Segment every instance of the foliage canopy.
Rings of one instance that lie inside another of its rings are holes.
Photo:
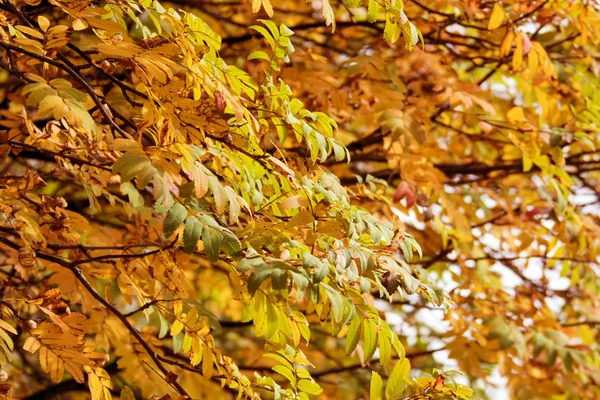
[[[595,1],[315,0],[311,2],[198,0],[159,3],[153,0],[0,0],[0,212],[0,313],[0,395],[5,398],[40,398],[56,395],[93,398],[223,398],[308,399],[312,398],[441,399],[493,398],[496,384],[514,399],[595,399],[600,397],[599,306],[598,274],[600,169],[599,6]]]

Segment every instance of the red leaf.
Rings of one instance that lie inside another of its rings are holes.
[[[415,203],[416,201],[416,197],[410,189],[405,198],[406,198],[406,204],[407,208],[411,208]]]
[[[415,204],[416,200],[416,196],[415,195],[407,183],[403,181],[397,187],[393,197],[393,202],[398,202],[405,198],[406,198],[406,202],[407,208],[411,207]]]
[[[394,194],[393,199],[394,202],[398,202],[408,195],[407,194],[411,192],[409,187],[407,183],[403,181],[398,185]]]
[[[219,112],[223,112],[226,106],[226,99],[224,94],[220,91],[215,91],[215,99],[216,107]]]
[[[521,35],[523,47],[523,56],[527,55],[531,50],[532,49],[532,45],[530,40],[526,33]]]

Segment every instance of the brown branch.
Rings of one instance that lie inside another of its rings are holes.
[[[18,148],[25,149],[17,155],[21,157],[44,160],[51,162],[56,162],[52,157],[58,157],[66,159],[80,165],[87,165],[107,171],[112,171],[111,168],[72,156],[65,154],[37,147],[17,141],[10,140],[6,143]]]
[[[340,367],[315,372],[310,375],[315,378],[337,373],[350,371],[358,369],[365,368],[370,364],[375,364],[380,360],[377,357],[371,360],[365,365],[358,363]],[[410,360],[424,356],[433,354],[437,352],[445,350],[445,347],[435,349],[408,353],[407,352],[405,357]],[[399,357],[394,357],[395,360]]]
[[[137,314],[161,302],[169,302],[176,301],[176,299],[172,300],[164,299],[155,299],[141,306],[137,309],[128,313],[124,314],[123,314],[125,318],[128,318]]]
[[[585,320],[583,321],[567,323],[562,323],[561,326],[564,327],[574,327],[583,325],[596,326],[600,325],[600,321],[596,320]]]
[[[336,21],[336,28],[355,27],[367,27],[378,31],[382,31],[381,27],[377,25],[379,22],[371,23],[364,21],[359,21],[355,22],[349,21]],[[239,43],[261,37],[261,36],[258,32],[242,35],[222,38],[222,43],[231,44]],[[324,28],[328,27],[322,22],[314,22],[312,23],[300,24],[295,26],[289,27],[292,31],[297,31]]]
[[[73,266],[77,266],[83,264],[91,263],[96,262],[102,262],[107,260],[124,259],[133,259],[140,258],[156,254],[172,246],[168,246],[166,247],[154,250],[144,253],[121,254],[113,255],[107,255],[89,258],[90,259],[72,261],[71,264]]]
[[[240,328],[247,327],[253,325],[252,321],[245,322],[239,321],[219,321],[219,323],[221,327],[230,328]]]

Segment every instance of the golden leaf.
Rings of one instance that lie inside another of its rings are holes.
[[[495,2],[494,5],[490,19],[488,25],[488,30],[493,30],[499,28],[502,23],[505,17],[505,13],[503,8],[500,2]]]
[[[524,112],[522,107],[515,107],[513,108],[507,112],[506,117],[510,122],[515,122],[520,121],[525,119],[525,117]]]

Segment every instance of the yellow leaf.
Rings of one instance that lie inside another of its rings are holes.
[[[503,57],[509,55],[512,48],[513,41],[515,36],[514,31],[510,30],[511,31],[508,31],[503,40],[501,44],[500,52],[500,56]]]
[[[488,30],[492,30],[497,29],[501,25],[504,20],[505,16],[505,13],[502,7],[499,2],[496,2],[493,8],[493,9],[488,25]]]
[[[203,354],[202,369],[203,375],[206,379],[210,379],[211,378],[213,374],[213,370],[214,356],[212,351],[208,345],[209,344],[205,344],[203,347]]]
[[[523,111],[522,107],[515,107],[508,111],[507,115],[506,116],[509,122],[514,122],[519,121],[525,119],[524,111]]]
[[[272,17],[274,13],[273,10],[273,8],[269,0],[260,0],[262,1],[262,5],[265,11],[269,17]]]
[[[257,13],[260,9],[261,8],[262,0],[253,0],[252,3],[252,11],[253,13]]]
[[[538,54],[535,50],[528,53],[528,66],[530,78],[534,77],[538,69],[539,65],[539,58]]]
[[[528,155],[524,154],[523,155],[523,172],[526,172],[530,171],[533,165],[532,160]]]
[[[306,197],[299,195],[295,196],[293,196],[288,198],[284,201],[281,204],[281,209],[283,210],[290,209],[294,209],[304,207],[308,207],[310,204],[309,200]]]
[[[50,25],[50,21],[46,17],[42,16],[38,16],[38,24],[40,28],[43,32],[46,32],[48,29]]]
[[[2,329],[16,335],[18,331],[6,322],[2,320],[0,320],[0,329]]]
[[[542,110],[542,116],[544,119],[548,115],[549,109],[549,103],[547,94],[541,89],[538,86],[534,87],[534,91],[536,95],[536,100],[537,102],[540,106]]]
[[[323,0],[323,8],[322,12],[323,16],[325,19],[327,26],[332,25],[332,32],[334,32],[336,27],[335,22],[335,17],[334,12],[329,1],[330,0]]]
[[[35,353],[40,347],[41,345],[39,341],[34,337],[30,336],[26,341],[23,346],[23,349],[31,353]]]
[[[91,395],[93,400],[112,400],[111,390],[113,387],[110,377],[106,371],[101,368],[96,367],[94,368],[86,366],[84,368],[88,375],[88,383],[90,390]]]
[[[520,70],[523,59],[523,44],[522,40],[516,40],[515,45],[516,43],[516,48],[513,55],[512,66],[514,72]]]
[[[173,336],[177,335],[178,334],[183,330],[184,326],[184,324],[178,319],[176,319],[173,324],[171,328],[170,335]]]
[[[16,29],[22,32],[35,38],[43,40],[44,39],[44,35],[37,30],[32,28],[20,25],[19,25],[15,27],[17,28]]]
[[[39,354],[40,365],[43,370],[50,375],[52,381],[57,383],[61,381],[64,374],[64,365],[62,360],[58,358],[55,354],[46,347],[42,347]]]
[[[134,392],[128,386],[124,386],[121,392],[120,396],[120,400],[136,400]]]
[[[85,29],[89,26],[88,25],[84,20],[80,19],[74,19],[72,23],[73,30],[78,31],[80,31]]]

